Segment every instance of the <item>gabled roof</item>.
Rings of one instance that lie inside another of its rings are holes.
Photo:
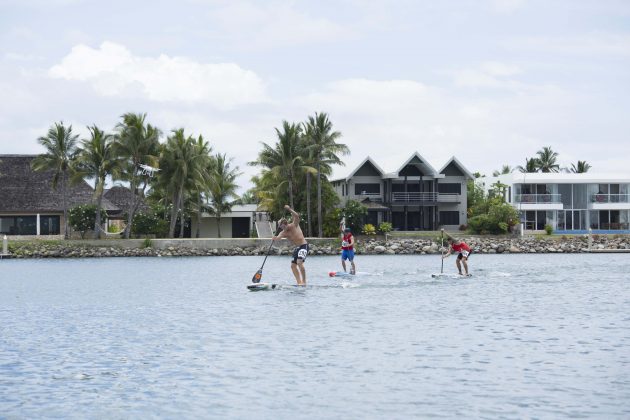
[[[131,190],[125,186],[116,185],[111,188],[106,190],[104,194],[104,198],[108,200],[118,207],[122,211],[129,211],[131,200]],[[149,207],[142,198],[139,205],[138,210],[142,212],[147,212],[149,209]]]
[[[368,163],[372,165],[379,173],[380,176],[383,176],[384,172],[369,155],[347,176],[347,177],[336,180],[335,181],[343,180],[348,181],[365,165]]]
[[[31,168],[31,163],[37,155],[0,155],[0,212],[63,212],[62,192],[59,186],[56,191],[52,187],[53,171],[34,172]],[[83,181],[75,185],[68,184],[67,195],[67,209],[80,204],[92,203],[94,190],[87,182]],[[104,198],[102,205],[105,210],[117,210],[116,206]]]
[[[474,179],[474,177],[470,171],[454,156],[453,155],[439,171],[440,174],[443,174],[447,167],[452,164],[458,168],[465,176],[468,179]]]
[[[424,175],[433,176],[438,174],[434,168],[429,164],[425,158],[424,158],[416,151],[411,155],[409,159],[398,168],[395,172],[396,176],[407,166],[409,165],[417,167]]]

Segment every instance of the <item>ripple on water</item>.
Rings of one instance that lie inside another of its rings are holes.
[[[252,293],[244,289],[261,260],[253,257],[95,259],[52,261],[2,261],[0,305],[0,414],[9,417],[202,417],[273,418],[542,417],[627,418],[630,408],[630,341],[627,257],[616,255],[477,255],[471,262],[472,278],[435,279],[430,276],[441,268],[437,256],[357,256],[361,276],[348,280],[328,277],[327,273],[339,265],[337,257],[310,257],[307,263],[309,287]],[[265,266],[264,281],[293,285],[287,258],[271,256]],[[455,273],[453,261],[444,264],[444,272]]]

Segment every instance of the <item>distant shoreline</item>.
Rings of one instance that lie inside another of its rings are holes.
[[[214,256],[248,256],[265,255],[270,243],[268,239],[245,239],[169,239],[97,240],[12,241],[9,245],[9,255],[13,258],[86,258],[121,257]],[[618,235],[614,237],[594,235],[589,249],[589,239],[585,236],[562,237],[552,236],[498,237],[464,236],[460,238],[470,245],[476,254],[504,254],[593,253],[619,253],[630,252],[630,235]],[[416,239],[396,238],[377,238],[359,237],[356,253],[360,255],[416,255],[439,254],[441,250],[439,239],[430,237]],[[336,255],[340,253],[339,240],[312,238],[308,240],[310,245],[310,255]],[[270,255],[287,255],[294,249],[285,240],[275,245]]]

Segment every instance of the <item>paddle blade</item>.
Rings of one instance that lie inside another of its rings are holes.
[[[253,277],[252,280],[253,283],[258,283],[261,281],[262,275],[262,269],[259,269]]]

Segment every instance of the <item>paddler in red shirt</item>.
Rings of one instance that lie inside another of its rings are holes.
[[[448,238],[449,248],[447,253],[442,257],[445,258],[450,256],[453,251],[458,252],[458,255],[456,261],[456,265],[460,275],[469,275],[467,262],[470,255],[472,251],[470,247],[464,242],[453,238]],[[462,270],[461,266],[463,263],[465,274],[462,274]]]

